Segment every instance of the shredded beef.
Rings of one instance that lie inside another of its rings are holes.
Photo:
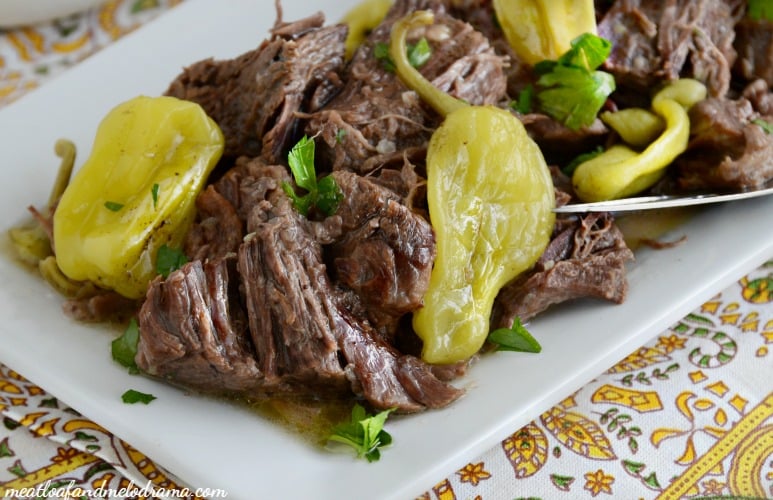
[[[627,87],[645,95],[660,83],[674,80],[680,77],[693,77],[705,83],[713,96],[724,96],[730,87],[731,69],[737,56],[733,48],[734,32],[733,28],[738,18],[739,0],[728,2],[721,0],[617,0],[606,13],[598,24],[598,34],[612,42],[612,53],[605,63],[605,69],[614,74],[619,87]]]
[[[773,45],[773,22],[768,20],[752,20],[745,16],[735,27],[736,38],[734,44],[738,57],[734,67],[735,71],[748,81],[759,79],[764,80],[768,86],[773,86]]]
[[[413,147],[422,147],[427,141],[441,118],[425,105],[414,92],[408,90],[393,71],[385,70],[383,59],[377,58],[374,52],[378,43],[388,43],[391,25],[405,14],[416,10],[431,9],[435,14],[435,25],[420,30],[414,36],[424,35],[432,47],[432,57],[420,69],[421,73],[443,91],[474,104],[495,104],[504,97],[506,81],[503,72],[503,59],[495,54],[484,37],[468,24],[448,15],[441,3],[430,0],[399,0],[392,8],[381,25],[372,32],[368,39],[357,51],[343,76],[344,88],[329,104],[311,116],[306,130],[309,135],[319,135],[319,155],[335,169],[345,169],[363,173],[370,172],[379,156]]]
[[[710,98],[695,105],[690,111],[691,127],[691,137],[687,152],[680,156],[675,163],[678,173],[678,183],[681,188],[687,190],[743,190],[763,188],[773,177],[773,136],[765,132],[755,120],[759,117],[748,100],[744,98],[733,100],[722,98]]]
[[[492,328],[511,327],[515,318],[525,321],[555,304],[582,297],[595,297],[618,303],[623,301],[627,292],[627,282],[625,278],[625,263],[633,259],[633,253],[624,242],[622,234],[614,224],[611,216],[606,213],[594,213],[582,216],[558,217],[551,241],[533,269],[504,287],[497,297],[492,317]]]
[[[235,255],[227,258],[209,262],[193,261],[174,272],[165,280],[157,279],[152,283],[139,315],[140,340],[135,361],[142,371],[178,384],[208,392],[242,394],[257,391],[262,383],[262,374],[255,360],[252,347],[245,333],[248,324],[237,293],[238,278],[235,274]]]
[[[294,141],[298,139],[299,112],[312,112],[320,108],[338,90],[344,58],[344,45],[347,29],[344,25],[322,26],[324,18],[320,13],[306,20],[277,26],[269,39],[253,50],[230,60],[217,61],[209,59],[198,62],[186,68],[169,87],[166,94],[199,103],[221,128],[226,139],[224,155],[236,157],[241,155],[254,156],[262,154],[270,164],[280,161]]]

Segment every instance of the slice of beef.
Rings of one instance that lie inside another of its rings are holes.
[[[337,382],[344,372],[351,388],[376,408],[396,407],[405,413],[449,403],[461,394],[459,390],[437,380],[425,364],[414,366],[402,360],[403,355],[384,341],[368,322],[357,314],[360,308],[351,306],[354,296],[336,288],[327,275],[320,244],[315,238],[309,222],[292,209],[289,200],[278,196],[274,205],[264,201],[252,213],[249,225],[255,228],[240,251],[239,265],[250,319],[250,330],[262,368],[265,372],[282,374],[293,360],[314,365],[314,370],[330,375]],[[418,393],[427,393],[420,400],[413,396]],[[410,393],[402,384],[410,382]]]
[[[189,260],[205,260],[224,256],[237,250],[244,235],[243,223],[239,217],[235,207],[215,189],[214,185],[209,185],[196,197],[197,219],[187,234],[183,247],[184,253]]]
[[[622,234],[614,224],[612,217],[606,213],[596,213],[582,216],[558,217],[551,241],[533,269],[517,278],[502,289],[497,297],[492,315],[492,328],[511,327],[515,318],[525,321],[551,306],[568,300],[585,297],[594,297],[620,303],[624,300],[627,290],[627,281],[625,277],[625,263],[633,259],[633,253],[624,242]]]
[[[747,85],[742,92],[742,97],[748,99],[755,111],[762,117],[769,122],[773,119],[773,92],[770,85],[765,80],[757,79]]]
[[[253,157],[262,154],[271,164],[282,161],[288,149],[298,137],[299,121],[296,113],[317,111],[338,90],[344,59],[344,45],[347,29],[344,25],[323,26],[324,18],[320,13],[309,18],[293,23],[277,25],[269,38],[256,49],[229,60],[218,61],[207,59],[187,67],[171,84],[166,94],[199,103],[221,128],[226,138],[224,155],[233,157],[244,155]]]
[[[773,177],[773,135],[766,133],[760,125],[754,122],[759,117],[748,100],[743,97],[737,100],[710,98],[696,104],[690,111],[691,137],[687,151],[676,160],[677,180],[678,186],[685,190],[722,190],[733,191],[763,188]]]
[[[170,274],[166,280],[156,279],[152,283],[138,317],[140,334],[137,353],[135,360],[141,370],[179,385],[217,394],[242,394],[256,391],[262,384],[262,374],[255,361],[253,348],[246,333],[247,321],[239,300],[235,255],[210,262],[192,261]]]
[[[434,233],[428,221],[401,203],[398,195],[366,178],[350,172],[340,171],[332,173],[344,197],[334,217],[340,219],[341,236],[332,244],[329,252],[338,282],[355,291],[362,300],[372,324],[383,332],[393,333],[400,316],[421,307],[423,297],[429,285],[429,278],[436,251]]]
[[[773,86],[773,45],[773,22],[766,20],[752,20],[745,16],[735,27],[736,35],[734,45],[738,55],[734,68],[736,74],[748,81],[759,79],[764,80],[768,86]]]
[[[382,22],[356,52],[344,75],[345,87],[325,108],[311,116],[306,130],[309,135],[318,135],[322,140],[318,148],[318,156],[336,169],[352,170],[361,173],[368,173],[375,167],[373,158],[410,148],[424,146],[441,117],[423,103],[415,93],[407,89],[394,72],[384,68],[384,59],[376,57],[376,49],[389,41],[390,30],[394,22],[409,12],[428,9],[435,13],[435,25],[413,31],[409,42],[415,42],[423,35],[431,46],[432,54],[428,61],[420,68],[420,72],[443,91],[473,104],[495,104],[504,97],[506,84],[503,72],[504,59],[495,54],[485,37],[466,23],[448,15],[441,2],[433,0],[398,0]]]
[[[598,34],[612,42],[612,51],[603,68],[614,75],[619,88],[627,88],[646,95],[660,83],[674,80],[680,77],[693,77],[705,83],[713,96],[724,96],[730,88],[731,68],[735,61],[736,54],[733,48],[734,26],[738,19],[740,0],[725,1],[721,0],[617,0],[598,23]]]

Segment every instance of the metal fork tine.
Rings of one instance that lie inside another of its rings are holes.
[[[732,201],[763,196],[773,194],[773,186],[764,189],[730,194],[710,194],[675,196],[670,195],[633,197],[599,202],[573,204],[569,204],[554,208],[555,213],[617,212],[633,211],[664,208],[680,207]]]

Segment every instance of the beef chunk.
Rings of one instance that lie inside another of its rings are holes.
[[[744,17],[735,27],[736,36],[734,46],[738,54],[734,69],[740,76],[748,81],[759,79],[764,80],[768,86],[773,86],[773,45],[773,22],[766,20],[752,20]]]
[[[191,260],[205,260],[224,256],[231,252],[235,252],[242,240],[244,234],[242,222],[238,215],[235,207],[215,189],[214,185],[210,185],[200,193],[196,200],[197,220],[188,233],[183,247],[185,255]]]
[[[724,96],[730,88],[731,68],[736,58],[733,43],[739,0],[728,2],[721,0],[619,0],[604,15],[598,26],[599,35],[611,41],[613,46],[611,53],[605,64],[605,70],[614,74],[619,87],[626,87],[645,94],[662,82],[671,81],[680,77],[692,77],[706,83],[711,96]]]
[[[627,282],[625,278],[625,263],[633,259],[633,253],[625,244],[622,234],[614,224],[611,215],[604,213],[595,213],[582,216],[561,217],[557,219],[556,225],[551,241],[533,269],[507,285],[501,290],[496,300],[492,318],[492,328],[511,327],[515,318],[525,321],[555,304],[582,297],[595,297],[619,303],[624,300],[627,290]]]
[[[239,263],[248,309],[250,331],[258,355],[259,365],[267,374],[284,375],[290,370],[297,376],[301,367],[304,374],[321,373],[336,385],[344,372],[351,384],[351,388],[376,408],[396,407],[401,411],[410,412],[449,403],[460,395],[460,391],[439,381],[423,363],[414,364],[381,338],[366,320],[359,317],[350,305],[352,297],[334,286],[327,275],[320,244],[315,240],[307,220],[295,212],[286,198],[278,198],[275,205],[264,201],[252,212],[249,226],[256,228],[240,251]]]
[[[680,156],[675,163],[678,174],[677,180],[680,187],[686,190],[729,190],[733,191],[761,188],[773,178],[773,136],[764,132],[763,127],[753,122],[759,117],[748,100],[743,98],[737,100],[710,98],[695,105],[690,111],[691,125],[691,137],[687,152]]]
[[[329,315],[320,299],[320,287],[327,283],[326,269],[321,257],[321,248],[303,227],[303,222],[286,201],[276,209],[267,202],[260,203],[252,213],[258,220],[249,222],[254,231],[249,234],[239,252],[238,270],[241,277],[249,321],[249,331],[256,350],[258,364],[269,386],[282,386],[285,392],[308,391],[311,386],[328,393],[334,387],[341,393],[349,385],[338,357],[338,346],[335,334],[330,327]]]
[[[261,385],[262,374],[255,361],[253,348],[245,334],[247,327],[246,317],[240,303],[237,289],[239,280],[235,273],[235,255],[228,258],[205,263],[194,261],[171,273],[166,280],[156,279],[151,285],[139,315],[140,336],[136,358],[137,366],[145,372],[191,388],[220,394],[253,392]]]
[[[405,87],[394,72],[384,68],[384,61],[376,57],[375,50],[378,44],[388,43],[392,24],[406,13],[429,8],[435,12],[435,25],[418,30],[414,37],[425,36],[432,49],[432,56],[420,69],[421,73],[442,90],[473,104],[494,104],[504,97],[506,81],[503,72],[503,59],[495,54],[484,37],[469,25],[448,15],[441,4],[432,0],[398,0],[381,25],[374,30],[368,39],[356,52],[344,75],[345,87],[324,109],[312,115],[306,130],[309,135],[318,135],[322,140],[318,152],[320,157],[337,169],[345,169],[367,174],[375,167],[373,158],[407,148],[423,146],[441,119],[438,115],[421,102],[418,96]]]
[[[429,222],[400,203],[397,194],[378,185],[367,178],[348,172],[340,171],[333,174],[343,194],[343,200],[334,216],[341,219],[341,236],[332,246],[330,251],[337,279],[343,285],[355,291],[363,301],[371,321],[375,326],[392,332],[401,316],[422,306],[422,298],[428,287],[431,270],[435,255],[435,238]]]
[[[275,27],[271,37],[254,50],[230,60],[217,61],[209,59],[198,62],[186,68],[169,87],[166,94],[199,103],[221,128],[226,138],[225,155],[234,157],[242,155],[255,156],[262,154],[270,164],[280,161],[297,138],[298,112],[312,112],[318,109],[336,92],[340,82],[339,73],[343,68],[344,46],[347,28],[343,25],[323,27],[324,17],[318,14],[308,19]]]

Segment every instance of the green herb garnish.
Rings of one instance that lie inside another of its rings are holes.
[[[382,429],[388,416],[394,409],[386,410],[370,417],[364,408],[356,403],[352,410],[351,421],[335,426],[329,440],[348,445],[355,449],[358,458],[364,458],[371,462],[378,461],[380,457],[380,448],[391,444],[392,436]]]
[[[130,389],[123,393],[121,397],[123,402],[127,404],[133,404],[138,403],[149,404],[153,400],[157,398],[151,394],[144,393],[137,391],[133,389]]]
[[[408,44],[406,48],[406,52],[409,63],[415,68],[419,68],[425,64],[431,56],[432,50],[426,38],[422,37],[416,44]],[[389,53],[389,44],[382,42],[377,42],[374,46],[374,55],[377,60],[381,61],[383,69],[390,72],[395,72],[395,65]]]
[[[167,278],[171,272],[182,267],[188,260],[181,250],[171,248],[166,245],[162,245],[157,251],[156,260],[156,272],[165,278]]]
[[[566,165],[562,170],[565,175],[571,176],[579,165],[594,158],[598,156],[604,152],[604,148],[600,145],[591,151],[581,154],[577,156]]]
[[[542,111],[574,130],[592,124],[608,96],[616,89],[614,78],[611,74],[596,70],[611,53],[611,42],[587,32],[571,42],[571,49],[555,61],[544,61],[536,65],[534,69],[540,77],[536,84],[542,89],[536,94]]]
[[[340,144],[342,143],[345,137],[347,132],[346,129],[339,129],[336,131],[335,138],[337,143]]]
[[[771,123],[767,121],[760,118],[752,120],[752,123],[757,125],[762,128],[765,133],[769,135],[773,133],[773,123]]]
[[[124,207],[124,204],[123,204],[116,202],[111,201],[107,201],[103,204],[107,209],[111,211],[116,212],[120,210]]]
[[[151,189],[151,192],[153,203],[154,208],[158,207],[157,206],[159,190],[159,185],[158,183],[154,183]]]
[[[128,368],[130,373],[135,374],[140,372],[135,362],[135,357],[137,353],[137,348],[139,337],[139,329],[136,319],[132,317],[128,326],[122,335],[111,342],[111,353],[114,360],[123,366]]]
[[[301,197],[296,193],[292,185],[288,182],[283,182],[282,187],[285,192],[291,199],[296,210],[305,216],[314,205],[326,215],[332,215],[336,210],[343,196],[333,177],[327,176],[317,181],[314,162],[315,148],[315,141],[304,136],[291,150],[288,156],[288,162],[296,183],[301,188],[309,192]]]
[[[516,317],[511,328],[499,328],[489,333],[487,340],[497,346],[495,350],[516,351],[521,352],[540,353],[542,348],[539,343],[528,331],[521,323],[519,318]]]
[[[773,21],[773,3],[769,0],[748,0],[747,15],[749,18],[756,21],[763,20]]]
[[[521,114],[527,114],[531,112],[532,108],[532,103],[534,92],[534,88],[532,84],[528,84],[519,94],[517,100],[511,101],[509,104],[510,108],[516,111]]]

